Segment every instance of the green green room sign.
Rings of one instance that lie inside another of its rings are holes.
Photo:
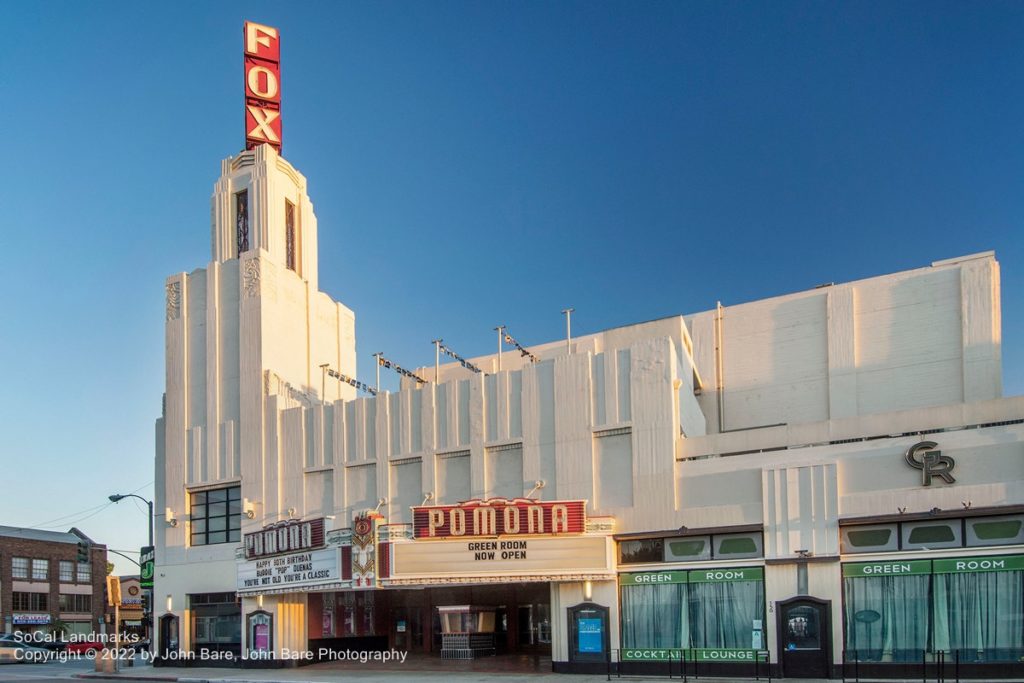
[[[651,572],[629,573],[620,574],[619,579],[620,585],[641,585],[670,584],[687,583],[686,571],[661,571],[659,572]]]
[[[691,570],[688,576],[690,583],[712,583],[746,581],[762,581],[764,577],[764,570],[760,567],[747,567],[743,568],[714,569],[702,570]]]
[[[934,560],[934,573],[959,573],[1024,570],[1024,556],[1020,555],[1013,556],[994,556],[963,558],[955,558]]]
[[[889,561],[858,563],[848,563],[843,565],[842,571],[843,577],[863,577],[931,574],[931,560],[904,560],[902,561]]]
[[[762,581],[764,577],[764,571],[762,567],[742,567],[738,568],[724,568],[693,570],[662,571],[630,573],[619,574],[619,584],[623,586],[665,584],[694,583],[712,583],[742,581]]]

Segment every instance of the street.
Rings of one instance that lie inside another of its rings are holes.
[[[62,680],[70,678],[77,674],[94,671],[95,665],[94,660],[82,658],[65,661],[53,660],[40,663],[12,664],[0,664],[0,683],[10,683],[22,681],[29,682],[34,682],[50,680]]]

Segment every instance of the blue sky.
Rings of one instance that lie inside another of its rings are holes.
[[[932,261],[994,248],[1002,265],[1004,394],[1024,394],[1024,242],[1021,238],[1024,166],[1024,5],[1019,3],[621,2],[130,3],[8,2],[0,8],[8,32],[0,46],[0,129],[4,133],[0,246],[7,259],[0,273],[0,356],[4,363],[1,523],[66,528],[72,522],[114,549],[135,549],[145,540],[144,515],[129,502],[103,508],[109,492],[152,493],[153,428],[163,388],[163,282],[166,275],[203,266],[209,258],[209,199],[221,160],[242,147],[242,23],[246,18],[281,28],[285,156],[307,176],[319,222],[321,288],[356,311],[361,375],[373,378],[372,352],[381,350],[406,367],[431,364],[436,336],[466,356],[493,351],[493,326],[503,322],[526,345],[562,337],[561,308],[574,306],[577,333],[839,282],[927,265]]]

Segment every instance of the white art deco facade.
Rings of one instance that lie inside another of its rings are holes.
[[[901,675],[944,658],[998,676],[1024,655],[1024,399],[1001,397],[999,266],[991,252],[938,262],[919,269],[633,325],[528,348],[536,360],[514,353],[470,359],[483,373],[452,364],[416,370],[426,383],[405,379],[400,392],[361,397],[337,376],[355,377],[354,315],[317,288],[316,222],[302,176],[267,146],[225,161],[213,195],[212,260],[206,268],[167,279],[167,378],[164,415],[157,421],[157,565],[154,594],[162,647],[279,659],[282,649],[398,648],[427,656],[530,652],[548,656],[559,671],[667,666],[668,660],[739,673],[764,660],[786,677],[835,675],[844,660],[880,675]]]

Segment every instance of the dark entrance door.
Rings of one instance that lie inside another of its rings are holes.
[[[423,636],[422,607],[396,607],[391,609],[391,637],[392,647],[398,650],[419,651],[423,649]]]
[[[179,624],[178,617],[173,615],[168,614],[160,617],[160,637],[158,651],[158,656],[163,659],[168,659],[176,656],[179,649]]]
[[[830,678],[831,644],[831,611],[830,602],[808,597],[798,597],[777,603],[779,656],[783,676],[795,678]]]

